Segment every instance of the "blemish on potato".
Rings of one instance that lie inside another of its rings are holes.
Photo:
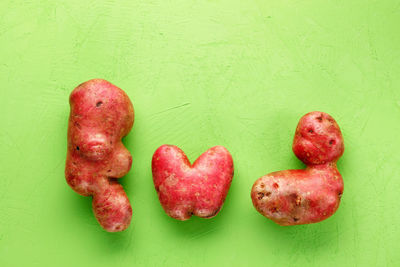
[[[299,206],[300,206],[301,201],[301,197],[299,196],[298,195],[295,201],[296,205]]]
[[[74,126],[78,128],[79,129],[81,129],[81,125],[76,121],[74,121]]]
[[[171,174],[173,175],[168,176],[165,180],[165,185],[169,186],[173,186],[177,184],[178,183],[178,179],[174,176],[176,175]]]
[[[274,213],[278,212],[278,208],[276,207],[272,207],[268,210],[272,213]]]

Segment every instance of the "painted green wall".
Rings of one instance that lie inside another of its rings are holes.
[[[0,8],[0,266],[306,266],[400,266],[399,224],[400,158],[400,1],[330,0],[177,0],[39,1],[1,0]],[[124,142],[133,155],[133,169],[122,181],[133,206],[134,213],[132,226],[125,232],[114,234],[104,232],[93,218],[90,199],[77,195],[66,184],[64,174],[69,93],[79,83],[95,77],[107,79],[125,90],[133,101],[136,112],[135,126]],[[257,178],[271,171],[303,167],[290,150],[297,119],[313,109],[328,112],[337,120],[344,134],[346,150],[338,165],[346,185],[340,208],[334,216],[319,224],[281,228],[257,213],[251,204],[250,189]],[[223,210],[212,220],[194,218],[183,223],[166,217],[158,201],[151,178],[151,157],[156,148],[165,143],[179,145],[192,160],[213,145],[224,145],[232,152],[235,164],[235,176]]]

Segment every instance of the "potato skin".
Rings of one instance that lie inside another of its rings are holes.
[[[293,151],[297,157],[307,165],[312,165],[323,164],[331,162],[336,162],[342,155],[344,151],[344,144],[342,135],[339,127],[335,120],[327,113],[319,112],[310,112],[301,118],[296,129],[295,135],[292,147]]]
[[[134,112],[132,103],[126,93],[114,85],[102,79],[93,79],[82,84],[75,88],[70,95],[70,114],[68,126],[68,144],[65,174],[67,182],[74,191],[83,196],[93,196],[93,211],[99,223],[106,231],[113,232],[122,231],[129,226],[132,215],[132,210],[129,200],[122,187],[116,180],[129,172],[132,162],[131,155],[122,143],[121,139],[128,134],[134,123]]]
[[[177,147],[172,145],[163,145],[155,151],[152,161],[152,169],[154,185],[159,197],[160,202],[164,210],[169,216],[178,220],[188,220],[193,215],[203,218],[211,218],[217,215],[223,204],[231,184],[233,176],[233,161],[231,155],[227,149],[221,146],[216,146],[209,149],[205,152],[191,165],[187,157],[183,151]]]
[[[290,170],[274,172],[266,175],[258,179],[254,184],[251,191],[251,196],[254,206],[261,214],[277,223],[281,225],[294,225],[314,223],[319,222],[326,219],[335,213],[339,205],[343,190],[343,180],[337,168],[336,164],[337,160],[341,157],[344,151],[344,145],[342,135],[339,127],[334,119],[328,114],[321,112],[310,112],[301,118],[297,127],[292,148],[296,156],[308,166],[303,170]]]

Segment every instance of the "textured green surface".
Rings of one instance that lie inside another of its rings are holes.
[[[19,1],[1,0],[0,5],[0,210],[0,266],[296,266],[400,266],[399,244],[400,140],[400,2],[355,0],[319,1],[260,0],[102,1]],[[132,225],[127,231],[115,234],[105,233],[93,218],[90,199],[77,195],[67,185],[64,178],[69,93],[77,84],[95,77],[107,79],[125,90],[134,102],[137,122],[124,142],[133,155],[133,169],[122,181],[134,209]],[[344,134],[346,150],[339,164],[346,185],[340,208],[334,216],[319,224],[291,227],[280,227],[258,214],[252,206],[249,189],[257,178],[271,171],[303,167],[290,150],[297,119],[312,109],[328,112],[337,120]],[[212,145],[224,145],[232,152],[235,164],[235,176],[223,210],[213,220],[194,219],[178,222],[166,216],[158,202],[151,178],[151,155],[163,143],[175,144],[182,148],[192,160]]]

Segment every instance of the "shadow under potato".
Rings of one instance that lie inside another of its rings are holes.
[[[254,219],[253,226],[256,230],[258,235],[262,235],[264,241],[273,244],[274,249],[278,250],[282,253],[286,253],[290,257],[303,253],[307,255],[322,253],[332,253],[339,249],[339,224],[337,216],[334,215],[324,221],[317,223],[300,225],[286,226],[281,226],[259,214]],[[332,248],[336,248],[333,251]]]
[[[102,228],[96,219],[93,212],[92,207],[92,197],[87,197],[78,195],[74,193],[74,195],[70,194],[67,195],[71,195],[68,200],[70,211],[69,209],[70,216],[74,216],[74,220],[79,221],[80,229],[76,232],[84,232],[85,234],[83,238],[92,240],[93,246],[95,250],[98,247],[97,249],[104,249],[108,253],[115,252],[115,253],[123,251],[123,249],[129,246],[132,241],[131,232],[131,227],[121,232],[108,232]]]
[[[156,212],[157,216],[156,220],[159,220],[161,225],[166,228],[165,231],[169,231],[173,234],[182,237],[190,238],[203,237],[207,235],[211,235],[215,232],[226,223],[227,217],[228,216],[224,216],[224,205],[217,215],[211,218],[201,218],[193,215],[189,220],[182,221],[169,217],[165,212],[159,203],[158,204],[160,205]]]

